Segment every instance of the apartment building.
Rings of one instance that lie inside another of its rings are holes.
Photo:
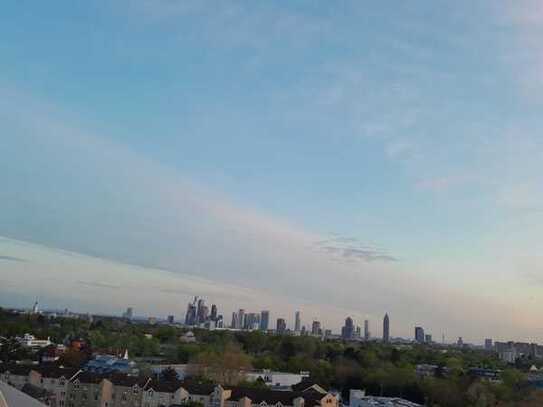
[[[189,381],[169,380],[167,381],[123,374],[105,376],[79,370],[42,366],[14,366],[8,367],[0,365],[0,379],[19,389],[30,386],[45,390],[50,394],[48,398],[50,407],[164,407],[179,406],[188,401],[200,402],[204,407],[339,407],[338,398],[317,385],[299,385],[292,391],[279,391],[224,386]]]

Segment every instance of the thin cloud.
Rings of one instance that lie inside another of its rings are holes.
[[[331,238],[315,242],[315,246],[321,251],[331,256],[333,261],[346,260],[350,262],[358,260],[370,263],[371,262],[396,262],[400,260],[397,257],[393,256],[378,248],[361,244],[357,238],[336,235]]]
[[[77,283],[84,286],[99,288],[105,288],[110,289],[117,290],[121,289],[121,286],[111,284],[102,282],[88,281],[84,281],[78,280]]]
[[[3,255],[1,256],[0,257],[0,261],[4,261],[21,262],[26,262],[29,261],[23,258],[11,256]]]

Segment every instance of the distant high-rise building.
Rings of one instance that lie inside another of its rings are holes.
[[[215,321],[217,318],[218,310],[216,305],[214,304],[212,304],[211,309],[210,319],[213,321]]]
[[[36,300],[33,306],[32,310],[32,314],[38,314],[39,312],[39,304],[38,300]]]
[[[324,332],[325,339],[326,338],[330,338],[332,335],[332,330],[330,329],[326,329]]]
[[[463,347],[464,344],[463,339],[462,337],[459,337],[457,341],[457,346],[459,347]]]
[[[239,309],[238,314],[238,324],[237,328],[239,329],[243,329],[245,324],[245,310],[243,309]]]
[[[128,307],[123,315],[123,317],[129,320],[131,320],[133,317],[133,309],[132,307]]]
[[[232,313],[231,328],[236,329],[238,329],[239,326],[238,321],[238,313],[234,312]]]
[[[362,327],[358,326],[357,325],[355,333],[355,337],[360,338],[361,336],[361,328]]]
[[[197,311],[196,313],[197,315],[195,323],[198,324],[205,322],[207,315],[207,306],[205,305],[205,301],[202,297],[197,302]]]
[[[433,343],[432,342],[432,335],[430,334],[425,334],[425,342],[429,344]]]
[[[285,333],[287,327],[285,319],[281,318],[278,318],[276,324],[276,333],[281,334]]]
[[[415,328],[415,341],[419,343],[424,343],[425,339],[424,329],[422,327],[418,326],[416,327]]]
[[[494,350],[493,349],[493,340],[491,338],[487,338],[486,340],[485,338],[485,350],[490,351]]]
[[[245,319],[243,328],[248,330],[252,330],[259,329],[260,319],[260,315],[256,313],[248,313],[245,315]]]
[[[322,335],[321,323],[318,321],[314,320],[312,323],[312,325],[311,334],[314,335],[318,336]]]
[[[345,321],[345,325],[342,328],[342,338],[346,340],[348,340],[353,339],[354,335],[354,329],[355,331],[353,319],[351,317],[347,317]]]
[[[301,329],[301,322],[300,311],[296,311],[295,316],[295,326],[294,328],[295,332],[299,332]]]
[[[197,324],[198,306],[198,298],[196,295],[193,300],[193,302],[188,304],[186,313],[185,318],[185,325],[192,326],[196,324]]]
[[[270,314],[269,311],[265,310],[262,310],[260,314],[260,330],[265,331],[267,331],[269,328],[269,318]]]
[[[173,324],[175,319],[174,315],[170,315],[167,317],[167,321],[169,324]]]
[[[390,340],[390,323],[388,314],[386,313],[383,320],[383,341],[384,343],[388,343]]]
[[[369,323],[369,322],[370,321],[366,320],[364,322],[364,338],[367,342],[370,338]]]
[[[224,326],[223,316],[222,315],[218,315],[216,320],[215,327],[218,328],[223,328]]]

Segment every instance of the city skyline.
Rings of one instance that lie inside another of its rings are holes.
[[[290,324],[288,318],[277,317],[275,328],[269,324],[271,314],[270,310],[263,310],[259,312],[247,312],[242,308],[232,313],[231,323],[225,323],[222,314],[218,314],[219,307],[215,304],[211,304],[211,313],[207,315],[206,299],[198,296],[193,296],[192,301],[188,302],[182,326],[212,330],[219,329],[247,331],[253,331],[257,330],[282,334],[306,335],[319,336],[323,338],[331,337],[346,340],[378,341],[388,343],[398,340],[402,342],[409,341],[409,337],[398,336],[394,337],[390,335],[390,321],[388,313],[384,314],[382,338],[371,336],[369,329],[369,320],[363,320],[363,327],[356,322],[351,316],[347,316],[338,332],[322,325],[318,318],[313,318],[311,325],[302,325],[301,312],[297,310],[294,317],[294,322]],[[127,307],[125,311],[121,314],[121,318],[134,321],[164,321],[170,324],[179,324],[183,317],[176,321],[173,313],[167,316],[135,315],[133,307]],[[414,326],[415,333],[412,339],[415,343],[424,344],[435,344],[431,335],[420,326]],[[82,315],[86,318],[91,318],[92,314],[88,312],[79,313],[66,309],[45,309],[43,312],[61,315]],[[37,314],[42,313],[38,298],[29,309],[24,307],[18,309],[25,310],[31,314]],[[481,346],[488,351],[492,346],[494,339],[486,337],[482,343],[466,343],[470,345]],[[461,335],[457,340],[450,342],[445,342],[445,336],[443,332],[441,344],[455,344],[460,346],[464,343]],[[115,314],[103,314],[103,316],[117,317]],[[504,342],[495,341],[497,343],[511,343],[510,339]],[[277,332],[278,325],[281,324],[281,331]]]
[[[0,168],[0,297],[5,306],[25,306],[34,302],[97,312],[115,312],[128,308],[181,319],[194,292],[220,305],[226,324],[233,312],[271,310],[270,328],[282,317],[291,325],[298,309],[309,331],[314,318],[337,333],[347,317],[371,321],[374,336],[379,338],[384,311],[392,317],[392,336],[412,337],[415,322],[434,334],[480,343],[487,337],[543,342],[540,236],[543,229],[543,158],[540,38],[543,16],[538,2],[481,2],[374,4],[347,1],[339,7],[325,2],[247,4],[227,1],[211,6],[196,1],[120,2],[35,4],[9,2],[2,12],[1,37],[0,122],[2,157]]]

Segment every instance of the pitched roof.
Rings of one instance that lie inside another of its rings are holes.
[[[314,381],[310,379],[305,379],[301,381],[301,382],[291,386],[292,390],[295,391],[299,391],[303,392],[308,391],[317,391],[321,393],[321,394],[325,394],[328,390]]]
[[[190,394],[199,395],[210,395],[214,392],[215,384],[205,383],[189,380],[190,381],[173,380],[158,380],[154,378],[146,385],[146,390],[152,389],[158,392],[167,392],[172,393],[182,388]]]
[[[136,385],[142,388],[146,385],[149,380],[149,377],[133,376],[125,374],[120,374],[118,373],[107,376],[108,380],[110,380],[113,384],[117,386],[132,387]]]
[[[146,391],[152,390],[158,392],[170,393],[174,393],[182,387],[182,382],[178,380],[170,380],[166,381],[153,379],[146,387]]]
[[[284,405],[292,405],[294,400],[297,398],[302,397],[308,405],[320,401],[324,396],[323,394],[316,392],[279,391],[276,391],[264,389],[257,389],[238,387],[229,388],[232,392],[230,400],[237,401],[245,397],[249,398],[254,403],[266,402],[268,404],[275,404],[279,402]]]

